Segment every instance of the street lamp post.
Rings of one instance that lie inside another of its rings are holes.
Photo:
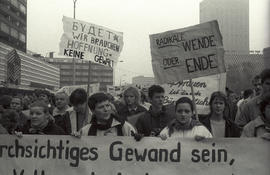
[[[75,78],[76,74],[76,67],[74,66],[76,66],[75,62],[75,58],[74,55],[72,60],[73,64],[73,77],[72,81],[73,83],[71,84],[75,85],[75,80],[76,76]],[[73,0],[74,5],[73,18],[75,19],[76,4],[77,0]]]

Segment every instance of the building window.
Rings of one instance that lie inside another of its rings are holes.
[[[11,4],[15,6],[16,7],[18,7],[18,1],[16,0],[10,0]]]
[[[4,24],[6,23],[1,23],[1,31],[5,32],[5,33],[9,34],[9,29],[8,25]]]
[[[16,29],[12,28],[11,29],[11,33],[10,33],[12,37],[16,38],[17,40],[18,38],[18,31]]]
[[[19,37],[20,41],[24,42],[25,44],[26,40],[25,35],[21,33],[19,33]]]
[[[26,14],[26,8],[23,4],[19,3],[19,7],[20,11],[24,14]]]

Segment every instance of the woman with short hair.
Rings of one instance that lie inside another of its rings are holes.
[[[169,137],[176,138],[195,138],[196,140],[200,140],[206,138],[212,138],[212,136],[210,132],[198,121],[194,119],[193,118],[194,113],[194,109],[192,101],[187,97],[182,97],[176,101],[175,108],[175,119],[170,122],[168,126],[163,129],[160,133],[160,137],[164,140]]]

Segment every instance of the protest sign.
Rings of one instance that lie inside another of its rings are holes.
[[[15,136],[0,135],[0,175],[72,175],[76,174],[85,175],[125,175],[129,174],[136,175],[162,175],[166,174],[173,175],[183,174],[188,175],[230,175],[234,174],[257,175],[269,175],[269,169],[270,154],[269,150],[270,142],[260,138],[244,139],[209,139],[198,142],[193,139],[169,139],[164,141],[159,138],[143,138],[140,142],[136,142],[132,137],[83,137],[80,139],[69,136],[51,136],[45,135],[41,136],[27,135],[20,139]]]
[[[59,92],[64,92],[68,94],[69,96],[75,89],[82,88],[87,92],[87,85],[74,85],[72,86],[65,86],[58,90],[56,93]],[[90,95],[94,93],[99,92],[100,86],[100,84],[98,83],[92,83],[94,84],[89,84],[89,93]]]
[[[125,87],[123,86],[118,86],[108,85],[106,86],[107,88],[107,93],[111,94],[112,96],[116,97],[121,94],[124,90]]]
[[[150,43],[152,59],[152,65],[155,77],[155,81],[161,84],[169,82],[174,82],[194,78],[216,74],[225,72],[224,56],[224,52],[221,33],[220,33],[217,21],[212,21],[185,28],[169,31],[163,33],[155,34],[150,35]]]
[[[95,24],[90,23],[63,16],[63,26],[64,32],[61,38],[60,45],[59,43],[60,53],[58,54],[70,57],[89,60],[95,63],[101,64],[106,66],[113,67],[113,63],[117,63],[118,57],[119,57],[123,47],[123,33],[115,31],[105,27],[99,26]]]
[[[225,92],[226,80],[226,73],[222,73],[224,74],[213,75],[204,77],[196,78],[192,80],[192,84],[194,89],[195,104],[196,104],[198,114],[208,114],[210,110],[209,109],[209,103],[211,94],[216,91],[220,91]],[[180,98],[185,96],[190,98],[190,100],[192,95],[191,88],[191,84],[189,80],[185,80],[183,81],[179,81],[172,83],[163,84],[162,86],[165,90],[165,105],[169,104],[174,102]]]

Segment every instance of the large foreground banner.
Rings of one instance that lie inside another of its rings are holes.
[[[62,55],[79,59],[84,59],[89,60],[95,63],[101,64],[106,66],[113,67],[113,63],[117,63],[118,57],[119,57],[123,47],[123,33],[115,31],[111,29],[94,24],[79,20],[63,16],[63,26],[64,32],[61,39],[59,46],[60,50],[59,54]]]
[[[162,33],[154,34],[150,35],[150,43],[152,59],[152,65],[156,81],[156,82],[161,84],[166,83],[174,82],[194,78],[216,74],[223,73],[225,72],[224,56],[224,52],[221,33],[220,33],[217,21],[211,21],[205,23],[180,29],[169,31]]]
[[[15,136],[10,136],[0,135],[0,175],[88,175],[162,175],[166,174],[171,175],[180,175],[178,174],[190,175],[269,175],[270,151],[269,153],[270,142],[260,139],[219,139],[205,140],[198,142],[192,139],[170,139],[164,142],[159,138],[143,138],[139,143],[130,137],[83,137],[79,139],[68,136],[48,136],[44,135],[40,136],[24,136],[21,140]]]

